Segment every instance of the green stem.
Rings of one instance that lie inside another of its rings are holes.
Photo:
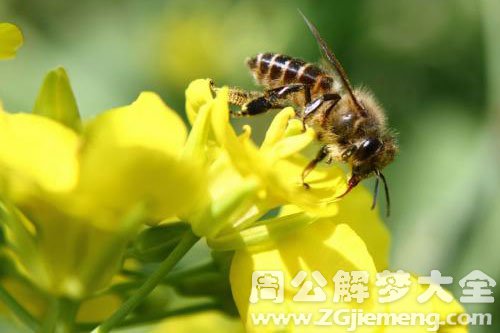
[[[198,275],[207,272],[211,272],[216,271],[216,267],[213,261],[208,262],[200,264],[181,271],[177,271],[173,272],[167,276],[163,279],[162,284],[169,284],[174,283],[177,281],[181,281],[189,277]]]
[[[0,286],[0,300],[4,302],[4,303],[20,321],[24,323],[29,328],[34,331],[38,330],[38,323],[34,317],[20,304],[17,301],[1,284]]]
[[[153,323],[164,319],[176,316],[195,313],[219,308],[220,304],[214,301],[209,301],[209,302],[188,306],[182,308],[170,310],[149,314],[143,315],[125,320],[120,323],[115,326],[121,328],[135,326]],[[91,329],[99,324],[96,323],[83,323],[78,325],[77,324],[78,331],[85,332]]]
[[[140,287],[148,277],[149,272],[138,271],[123,269],[121,273],[136,280],[116,284],[92,296],[95,297],[113,293],[123,293]],[[165,277],[163,279],[159,284],[162,285],[174,285],[176,281],[181,281],[192,276],[202,274],[206,272],[216,272],[217,270],[215,264],[211,261],[209,262],[201,263],[183,270],[173,271]]]
[[[166,259],[159,265],[155,272],[153,272],[139,289],[113,314],[100,325],[93,330],[92,333],[107,333],[125,319],[125,317],[135,309],[154,289],[163,279],[166,274],[172,269],[193,246],[200,238],[188,230],[179,243]]]
[[[75,322],[75,318],[79,307],[79,303],[69,299],[65,298],[59,298],[53,300],[45,320],[41,329],[41,333],[72,333],[74,328]]]
[[[258,245],[262,246],[263,244],[275,242],[279,238],[296,231],[309,225],[318,219],[314,218],[305,213],[296,213],[287,216],[283,216],[260,221],[255,223],[253,226],[241,231],[228,234],[220,235],[207,241],[210,248],[220,251],[228,251]]]
[[[178,281],[190,276],[199,274],[208,271],[213,271],[216,269],[215,265],[212,260],[208,262],[205,262],[194,265],[188,268],[176,271],[173,271],[167,276],[163,279],[162,284],[168,284],[173,281]],[[122,270],[122,274],[130,276],[134,278],[141,279],[146,279],[148,276],[146,272],[129,270]]]
[[[40,328],[39,332],[42,333],[52,333],[55,331],[56,323],[57,319],[59,315],[59,303],[57,299],[51,299],[45,314],[44,315],[44,319]]]

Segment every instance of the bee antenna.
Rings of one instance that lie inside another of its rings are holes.
[[[352,86],[344,69],[338,60],[333,51],[329,49],[328,45],[326,43],[320,35],[317,29],[298,8],[298,11],[303,18],[316,40],[319,46],[322,53],[328,62],[333,66],[340,77],[346,89],[348,90],[349,94],[359,110],[363,110],[364,108],[357,99],[354,94]]]
[[[380,171],[378,175],[379,176],[382,181],[383,181],[385,194],[386,198],[386,216],[389,217],[390,215],[391,210],[390,209],[391,207],[389,190],[387,182],[385,177]]]
[[[371,210],[373,210],[376,206],[379,189],[379,181],[380,179],[379,172],[377,169],[376,174],[377,178],[376,179],[374,187],[373,201],[372,203]]]

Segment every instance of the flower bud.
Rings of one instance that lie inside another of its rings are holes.
[[[81,121],[80,116],[74,95],[68,77],[64,68],[60,67],[49,72],[46,76],[40,91],[33,110],[33,113],[50,118],[76,131],[81,131]]]

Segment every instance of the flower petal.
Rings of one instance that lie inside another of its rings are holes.
[[[186,128],[178,115],[164,104],[158,96],[152,93],[142,93],[137,101],[128,106],[106,112],[94,119],[86,129],[84,135],[86,139],[82,148],[81,177],[79,191],[91,201],[96,202],[111,211],[121,211],[144,203],[156,218],[165,218],[178,213],[196,201],[204,182],[202,176],[201,163],[181,159],[186,139]]]
[[[310,144],[312,143],[316,136],[315,131],[311,128],[307,128],[304,133],[287,137],[279,141],[274,145],[270,153],[271,157],[284,159],[298,153]]]
[[[300,119],[294,118],[296,119],[291,119],[289,122],[285,132],[285,137],[296,135],[297,135],[304,132],[304,127],[303,123]]]
[[[388,267],[390,245],[390,235],[377,210],[371,210],[370,206],[372,198],[370,192],[363,186],[358,186],[347,196],[335,204],[338,208],[338,212],[335,216],[322,218],[321,221],[327,221],[333,224],[348,224],[364,242],[373,259],[378,271],[382,271]],[[296,213],[302,210],[295,206],[287,205],[282,208],[280,214],[285,216],[291,214]]]
[[[212,93],[210,87],[211,84],[209,79],[199,79],[190,83],[186,91],[186,113],[189,121],[192,125],[201,107],[211,102],[213,99]]]
[[[134,146],[147,147],[171,155],[179,155],[183,149],[187,136],[187,129],[179,115],[174,111],[164,104],[160,97],[154,93],[150,92],[143,92],[131,105],[107,111],[96,117],[93,121],[89,123],[86,129],[86,136],[95,140],[106,140],[121,146]]]
[[[444,322],[449,314],[460,314],[465,312],[463,308],[455,299],[450,303],[446,303],[441,300],[437,296],[433,296],[429,301],[422,303],[417,302],[418,296],[425,292],[428,286],[419,284],[417,277],[411,275],[411,284],[406,295],[400,299],[386,304],[380,304],[375,312],[390,313],[396,314],[403,313],[415,313],[432,316],[425,322],[420,325],[404,326],[388,326],[384,328],[384,332],[391,333],[423,333],[431,331],[435,331],[443,333],[467,333],[467,327],[459,325],[449,326],[451,325],[441,325],[440,321]]]
[[[206,162],[206,151],[210,129],[210,119],[211,107],[208,105],[203,105],[200,109],[192,125],[192,128],[187,139],[187,140],[183,154],[184,158],[190,159],[191,158],[195,158],[202,159],[202,163]]]
[[[74,132],[58,123],[43,117],[29,114],[9,114],[0,110],[0,174],[7,181],[6,185],[15,193],[27,195],[40,188],[48,192],[65,192],[71,190],[77,182],[78,170],[77,158],[78,138]]]
[[[284,138],[288,125],[289,121],[295,116],[295,112],[292,107],[287,107],[278,113],[274,118],[269,127],[267,131],[263,142],[260,149],[265,149],[272,146],[276,143]]]
[[[370,191],[363,186],[358,186],[348,195],[338,202],[339,212],[334,219],[336,223],[346,223],[362,238],[371,254],[376,266],[379,271],[386,269],[389,265],[390,235],[386,226],[380,217],[378,210],[372,210],[371,207],[372,196]]]
[[[323,289],[327,295],[326,302],[295,302],[291,299],[299,289],[292,287],[289,283],[299,271],[304,270],[311,276],[312,271],[318,271],[327,279],[331,279],[339,270],[350,271],[361,270],[370,273],[370,279],[374,278],[376,268],[363,242],[350,227],[344,224],[335,225],[325,221],[319,221],[295,233],[291,234],[276,241],[275,247],[258,251],[237,251],[232,262],[230,276],[231,286],[234,298],[242,319],[248,331],[257,332],[272,332],[278,328],[270,324],[266,326],[252,326],[251,313],[268,313],[313,312],[321,308],[353,308],[370,309],[374,308],[374,303],[371,297],[362,304],[332,303],[333,291],[331,282]],[[264,300],[251,304],[249,300],[252,285],[252,272],[261,270],[283,271],[285,282],[285,298],[283,303],[277,304]],[[294,326],[287,327],[292,331],[314,331],[317,327]],[[345,332],[345,327],[329,327],[329,332]]]

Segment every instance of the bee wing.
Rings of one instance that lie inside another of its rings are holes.
[[[364,109],[357,100],[354,95],[352,86],[344,69],[338,60],[333,51],[329,49],[328,45],[326,43],[320,35],[317,29],[306,17],[299,9],[299,13],[300,13],[317,42],[322,54],[331,67],[333,67],[338,75],[341,79],[343,84],[349,93],[353,101],[355,102],[359,109]]]
[[[342,81],[342,80],[338,72],[332,65],[329,61],[324,58],[326,57],[321,56],[321,57],[317,62],[318,66],[323,70],[328,73],[332,75],[337,79],[340,81]],[[344,83],[342,82],[341,82],[342,84]]]

